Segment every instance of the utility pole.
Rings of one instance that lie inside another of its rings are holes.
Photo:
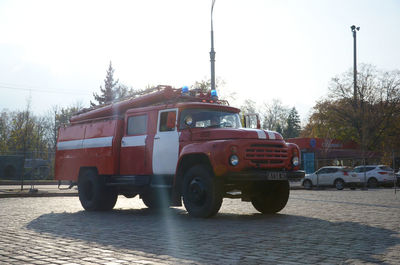
[[[215,90],[215,57],[214,45],[214,41],[213,22],[213,11],[214,5],[216,0],[212,0],[211,15],[211,49],[210,53],[211,71],[211,90]]]

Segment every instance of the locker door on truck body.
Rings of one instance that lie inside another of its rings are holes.
[[[133,114],[127,116],[125,120],[125,129],[124,136],[121,141],[120,166],[120,175],[142,175],[146,174],[146,148],[148,128],[148,114]]]

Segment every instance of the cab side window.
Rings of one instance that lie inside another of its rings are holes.
[[[139,135],[146,134],[147,132],[147,115],[142,115],[138,116],[132,116],[128,118],[127,135]]]
[[[160,115],[159,126],[159,130],[160,132],[173,131],[175,130],[176,116],[176,111],[169,111],[165,112],[162,112]]]

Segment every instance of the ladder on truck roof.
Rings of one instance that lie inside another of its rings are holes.
[[[221,104],[225,105],[229,105],[228,101],[215,99],[213,100],[210,93],[204,94],[200,89],[194,89],[183,95],[180,89],[175,89],[170,86],[158,85],[160,86],[140,91],[132,97],[121,101],[105,105],[96,106],[91,108],[85,109],[72,116],[70,120],[71,123],[78,123],[90,120],[121,115],[131,108],[136,108],[154,105],[161,103],[178,102],[176,101],[189,102],[204,102]]]

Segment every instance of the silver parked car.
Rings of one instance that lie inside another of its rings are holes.
[[[394,186],[395,177],[393,169],[388,166],[384,165],[368,165],[364,166],[356,166],[352,172],[352,176],[355,176],[359,178],[361,182],[367,182],[368,187],[373,188],[380,186],[378,185],[387,186]]]
[[[303,180],[302,179],[302,184],[306,189],[310,189],[314,186],[331,186],[335,187],[340,190],[347,186],[353,188],[360,185],[360,181],[358,177],[353,177],[350,173],[352,169],[350,167],[336,166],[327,166],[321,168],[315,172],[311,174],[307,174]]]

